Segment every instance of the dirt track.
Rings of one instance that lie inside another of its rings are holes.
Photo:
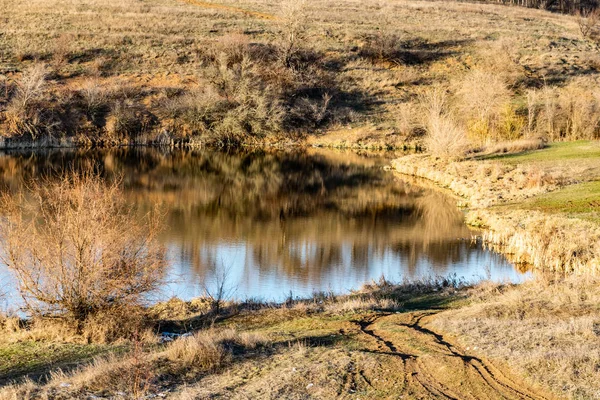
[[[549,395],[543,394],[525,384],[513,375],[484,359],[477,357],[428,327],[427,320],[434,317],[436,310],[400,313],[369,313],[353,320],[337,320],[325,322],[327,333],[315,326],[321,332],[274,349],[273,353],[263,355],[241,363],[222,373],[206,377],[193,389],[190,398],[249,399],[469,399],[552,399]]]
[[[398,365],[402,366],[404,378],[402,392],[412,398],[477,399],[547,399],[548,397],[535,392],[485,360],[471,355],[439,334],[427,328],[423,321],[433,314],[430,312],[417,312],[402,314],[393,314],[376,317],[372,320],[356,321],[364,335],[371,337],[369,350],[397,358]]]

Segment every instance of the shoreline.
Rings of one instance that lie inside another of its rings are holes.
[[[32,140],[27,140],[4,137],[0,137],[0,151],[9,150],[40,150],[63,149],[86,149],[99,148],[106,149],[127,147],[174,148],[189,148],[230,149],[237,150],[247,148],[279,148],[283,149],[298,148],[306,148],[359,151],[395,152],[399,151],[414,152],[422,152],[421,146],[412,142],[399,145],[390,145],[372,144],[362,145],[358,143],[347,143],[343,144],[321,143],[310,140],[264,140],[252,143],[241,143],[234,145],[217,145],[208,141],[203,141],[199,138],[171,138],[167,137],[150,140],[146,139],[134,140],[126,139],[118,140],[93,139],[88,137],[68,137],[58,138],[48,137]]]
[[[556,215],[549,215],[539,211],[523,209],[521,205],[527,200],[536,196],[557,191],[577,182],[564,180],[560,177],[531,187],[525,187],[512,193],[502,187],[502,180],[507,179],[513,184],[516,176],[527,177],[530,173],[525,166],[518,164],[510,167],[500,166],[492,161],[466,161],[445,163],[444,168],[439,170],[440,164],[429,156],[420,155],[402,157],[392,161],[392,169],[403,175],[424,179],[433,182],[435,186],[451,192],[460,199],[458,206],[466,210],[465,215],[466,225],[484,230],[481,236],[484,245],[502,254],[514,263],[531,265],[535,271],[563,274],[573,273],[579,275],[600,273],[600,227],[591,222],[569,216],[563,213]],[[494,182],[490,183],[478,181],[473,174],[471,178],[462,178],[459,173],[463,167],[472,167],[474,163],[479,163],[479,167],[488,168],[505,168]]]

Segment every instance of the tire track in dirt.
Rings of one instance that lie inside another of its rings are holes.
[[[404,391],[411,395],[421,395],[429,398],[460,399],[468,398],[477,399],[482,394],[495,398],[533,400],[546,399],[548,398],[520,385],[508,377],[508,375],[484,359],[469,355],[457,345],[451,342],[442,335],[423,325],[422,320],[433,315],[438,311],[429,311],[400,314],[387,313],[353,321],[360,328],[360,332],[370,338],[370,342],[375,344],[376,349],[367,349],[363,351],[395,357],[401,359],[407,385]],[[447,370],[455,373],[460,385],[454,385],[452,381],[448,381]],[[426,365],[435,360],[436,369]],[[460,362],[461,367],[457,368],[456,362]]]
[[[379,344],[380,348],[385,348],[387,351],[368,351],[375,353],[398,357],[402,360],[405,373],[405,379],[409,384],[409,386],[419,386],[427,393],[429,397],[449,399],[450,400],[458,400],[457,395],[451,392],[448,388],[432,379],[425,381],[419,378],[421,375],[425,376],[418,367],[418,356],[413,354],[398,351],[397,347],[392,340],[388,340],[378,332],[371,328],[381,319],[391,315],[392,314],[384,314],[371,319],[358,321],[354,321],[360,328],[361,332],[373,338]]]
[[[541,398],[523,389],[519,389],[515,383],[509,379],[500,371],[492,365],[480,358],[472,356],[466,355],[465,352],[456,345],[449,342],[441,335],[421,325],[423,318],[433,315],[431,313],[425,314],[418,315],[412,323],[402,325],[427,335],[434,339],[437,343],[447,348],[449,352],[463,361],[465,365],[473,368],[477,371],[478,375],[492,387],[499,386],[501,390],[505,390],[521,398],[534,400]]]
[[[196,0],[182,0],[183,2],[200,7],[221,10],[230,12],[235,13],[241,13],[251,17],[268,20],[276,20],[280,19],[276,16],[271,14],[248,10],[242,8],[215,3]]]

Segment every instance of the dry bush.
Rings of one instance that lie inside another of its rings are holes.
[[[26,70],[15,85],[14,95],[10,100],[6,108],[5,116],[5,120],[7,124],[7,131],[10,136],[27,134],[34,139],[44,132],[52,131],[52,122],[45,118],[40,102],[43,100],[48,70],[46,66],[42,64],[36,64]]]
[[[290,109],[288,115],[285,117],[289,120],[297,120],[302,125],[309,128],[316,128],[322,125],[324,121],[330,117],[330,104],[332,97],[326,92],[321,99],[313,99],[305,97],[299,99],[294,103],[294,107]]]
[[[142,134],[150,131],[157,123],[155,116],[148,111],[143,104],[129,99],[119,100],[114,102],[107,116],[105,128],[110,138],[135,138]]]
[[[386,62],[396,64],[401,64],[402,37],[397,32],[395,27],[394,12],[391,5],[384,3],[380,3],[377,13],[377,31],[366,35],[363,45],[360,52],[361,56],[373,62]]]
[[[474,70],[466,75],[460,84],[456,94],[461,117],[465,118],[470,137],[480,142],[515,139],[520,135],[525,121],[519,121],[510,103],[511,92],[502,78],[482,70]]]
[[[88,80],[82,87],[79,92],[82,99],[85,112],[90,119],[94,121],[101,115],[105,113],[107,108],[109,95],[107,90],[103,86],[92,80]]]
[[[241,64],[244,58],[248,58],[250,55],[249,47],[250,43],[248,37],[243,34],[235,33],[229,33],[219,38],[209,51],[212,53],[213,60],[218,60],[223,54],[227,59],[228,65]]]
[[[394,127],[396,132],[406,137],[411,137],[413,133],[418,126],[416,105],[410,103],[403,103],[398,105],[395,111]]]
[[[279,41],[278,45],[279,59],[284,66],[290,67],[292,59],[301,46],[301,42],[307,39],[307,25],[309,21],[307,11],[307,0],[285,0],[280,3],[281,8],[280,13],[279,34]]]
[[[598,137],[598,130],[600,126],[600,92],[588,83],[584,81],[578,81],[568,85],[559,92],[558,101],[561,110],[560,133],[560,138],[568,140],[587,139],[593,139]]]
[[[575,79],[563,88],[555,88],[547,86],[543,88],[537,99],[541,104],[530,104],[537,109],[535,127],[536,133],[553,141],[568,140],[596,139],[599,135],[600,125],[600,91],[597,90],[595,80]]]
[[[73,40],[73,37],[67,34],[62,34],[55,39],[54,46],[52,53],[52,63],[51,61],[52,68],[56,74],[59,74],[61,71],[68,63],[72,53],[71,45]]]
[[[597,38],[599,31],[598,25],[600,21],[600,10],[596,9],[591,10],[587,10],[581,11],[577,14],[577,22],[581,35],[585,38],[589,38],[593,39]]]
[[[401,38],[398,34],[389,32],[385,30],[380,30],[380,31],[365,38],[365,44],[361,50],[360,55],[373,62],[386,62],[396,64],[402,64],[402,60],[400,52],[402,44]]]
[[[474,56],[476,63],[476,69],[484,72],[495,77],[505,83],[508,87],[513,88],[518,85],[525,76],[525,72],[522,66],[518,63],[519,56],[516,52],[523,46],[518,40],[513,38],[503,37],[490,43],[485,42],[478,47]]]
[[[23,73],[19,81],[17,81],[15,96],[12,101],[22,109],[26,109],[28,105],[41,97],[43,93],[46,83],[46,79],[48,75],[48,68],[43,64],[35,64]]]
[[[455,119],[447,110],[447,98],[446,93],[439,89],[435,89],[422,97],[421,102],[424,109],[425,126],[426,134],[424,142],[428,152],[437,157],[448,159],[460,159],[464,156],[470,145],[465,130],[457,123]]]
[[[0,104],[2,104],[8,101],[9,97],[12,92],[12,86],[9,82],[7,77],[3,75],[1,76],[0,77]]]
[[[280,97],[280,92],[273,87],[265,85],[260,76],[257,66],[245,55],[236,63],[238,53],[228,53],[222,52],[207,71],[210,84],[170,101],[165,111],[169,113],[169,118],[173,121],[173,125],[192,135],[204,135],[208,140],[220,145],[232,145],[282,131],[284,110]]]
[[[159,216],[157,212],[146,215],[143,220],[135,219],[132,208],[127,205],[118,183],[106,184],[96,175],[86,173],[81,175],[72,174],[56,181],[47,180],[33,184],[29,194],[20,196],[6,196],[1,200],[6,217],[2,222],[1,240],[3,251],[2,258],[16,277],[20,291],[29,312],[34,315],[48,317],[53,316],[77,322],[77,328],[81,331],[83,322],[93,315],[100,319],[104,313],[138,305],[143,301],[144,295],[153,290],[160,284],[165,263],[164,249],[155,241],[160,227]]]

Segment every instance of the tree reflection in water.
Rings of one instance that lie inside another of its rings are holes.
[[[171,277],[182,278],[176,283],[170,284],[165,292],[188,297],[199,294],[201,283],[213,279],[220,269],[227,267],[232,271],[231,282],[239,285],[236,296],[281,299],[291,291],[297,295],[309,295],[314,291],[326,290],[345,291],[384,274],[391,280],[410,279],[455,273],[468,279],[491,272],[493,278],[519,280],[519,275],[506,260],[470,243],[471,233],[463,223],[462,214],[451,199],[437,192],[407,183],[392,173],[383,170],[385,159],[362,157],[353,154],[318,151],[263,151],[241,152],[193,151],[126,148],[118,150],[26,152],[4,154],[0,158],[0,181],[7,190],[19,191],[23,181],[45,175],[60,175],[66,171],[92,167],[108,180],[122,178],[129,197],[139,208],[141,214],[158,203],[165,209],[167,226],[162,239],[169,249],[172,262]]]

